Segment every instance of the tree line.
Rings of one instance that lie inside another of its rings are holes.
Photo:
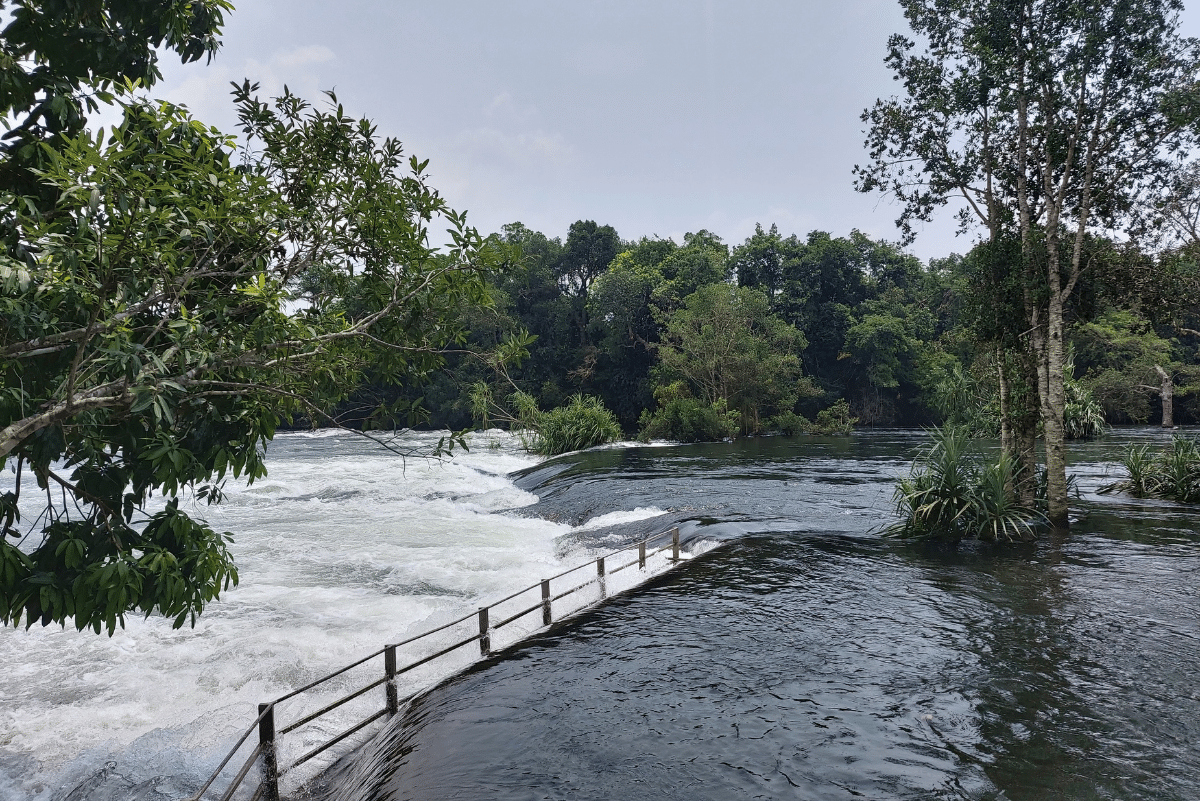
[[[952,420],[982,435],[999,437],[1003,423],[1002,392],[1013,356],[995,344],[1002,326],[1020,326],[1019,299],[996,304],[996,247],[985,241],[967,253],[922,262],[894,243],[873,239],[858,231],[840,237],[824,232],[785,236],[772,224],[731,247],[707,230],[685,235],[682,242],[661,238],[622,239],[614,227],[584,220],[571,225],[565,237],[552,237],[516,222],[504,227],[498,238],[507,248],[502,268],[489,275],[489,305],[462,311],[471,346],[480,353],[519,340],[528,354],[502,370],[471,353],[456,356],[419,391],[432,428],[465,429],[482,423],[470,394],[480,381],[492,385],[494,401],[519,391],[545,409],[561,407],[578,392],[598,399],[614,414],[625,435],[690,440],[802,430],[825,410],[867,426],[929,426]],[[1087,265],[1064,309],[1070,357],[1065,374],[1072,436],[1092,436],[1106,424],[1163,422],[1161,399],[1169,393],[1173,415],[1166,424],[1200,422],[1200,271],[1194,247],[1149,254],[1132,244],[1090,235],[1083,244]],[[360,394],[361,408],[378,410],[389,389],[379,384]]]

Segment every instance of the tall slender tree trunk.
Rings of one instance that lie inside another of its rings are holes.
[[[1002,453],[1016,459],[1015,443],[1013,435],[1011,386],[1009,381],[1005,353],[1002,346],[997,345],[995,354],[998,374],[1000,395],[1000,429],[1001,449]]]
[[[1174,387],[1171,375],[1159,365],[1154,365],[1154,369],[1160,379],[1160,395],[1162,407],[1162,420],[1161,427],[1166,428],[1173,428],[1173,401]]]
[[[1043,402],[1043,423],[1047,480],[1047,515],[1053,528],[1064,530],[1068,528],[1068,494],[1065,464],[1065,430],[1064,421],[1065,399],[1064,371],[1065,352],[1063,306],[1063,296],[1059,285],[1056,259],[1051,261],[1049,270],[1051,282],[1047,324],[1048,334],[1046,343],[1044,365],[1046,396]]]
[[[1039,379],[1036,361],[1029,352],[1019,352],[1014,367],[1014,375],[1009,379],[1012,387],[1012,421],[1014,454],[1017,464],[1018,475],[1017,487],[1019,500],[1026,506],[1033,506],[1036,498],[1036,477],[1037,457],[1036,448],[1037,428],[1040,417],[1040,405],[1037,388]]]

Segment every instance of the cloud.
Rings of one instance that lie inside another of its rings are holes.
[[[521,172],[555,171],[571,163],[576,156],[576,149],[561,133],[545,130],[539,123],[539,113],[534,105],[518,101],[509,91],[501,91],[481,108],[482,125],[461,130],[454,138],[453,143],[456,159],[467,165],[467,171],[505,172],[515,169]]]

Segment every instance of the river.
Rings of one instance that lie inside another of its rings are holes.
[[[1127,442],[1163,438],[1157,430],[1133,429],[1070,449],[1085,515],[1070,534],[1025,546],[920,547],[881,539],[876,532],[888,520],[893,482],[926,439],[919,431],[871,431],[844,438],[761,439],[709,445],[610,448],[536,463],[499,434],[445,465],[396,461],[343,435],[284,435],[271,447],[269,480],[232,492],[229,503],[205,512],[216,527],[235,530],[243,583],[190,630],[137,620],[113,638],[43,629],[1,632],[0,797],[61,799],[112,763],[83,797],[159,799],[190,788],[261,702],[408,631],[420,630],[605,549],[678,524],[693,560],[603,605],[509,648],[422,696],[332,779],[336,799],[547,798],[761,798],[1184,799],[1200,797],[1200,560],[1200,511],[1095,492],[1117,476],[1116,457]]]

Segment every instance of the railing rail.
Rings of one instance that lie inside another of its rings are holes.
[[[261,767],[261,777],[251,795],[251,801],[279,801],[279,779],[289,771],[309,761],[382,717],[398,714],[401,705],[414,697],[416,692],[400,698],[396,681],[398,677],[478,640],[481,657],[491,654],[491,633],[525,616],[542,611],[541,626],[549,626],[554,620],[552,603],[597,584],[600,600],[608,598],[606,579],[629,567],[647,568],[647,557],[670,551],[669,562],[678,563],[680,559],[679,528],[674,528],[550,577],[457,619],[375,651],[369,655],[273,700],[259,705],[259,714],[200,789],[185,801],[202,801],[253,733],[258,730],[258,742],[219,797],[220,801],[230,801],[246,781],[256,763]],[[279,765],[278,740],[381,686],[385,686],[385,706],[349,728],[317,745],[286,765]],[[277,730],[275,716],[277,706],[366,664],[380,655],[384,657],[384,675]],[[467,622],[474,618],[478,620],[478,632],[401,666],[397,662],[397,649]],[[494,623],[490,619],[491,610],[522,595],[540,589],[540,598],[536,603]],[[551,582],[595,564],[595,577],[557,594],[551,594]],[[609,568],[607,562],[636,547],[638,559]],[[670,543],[650,550],[650,543],[669,533]]]

